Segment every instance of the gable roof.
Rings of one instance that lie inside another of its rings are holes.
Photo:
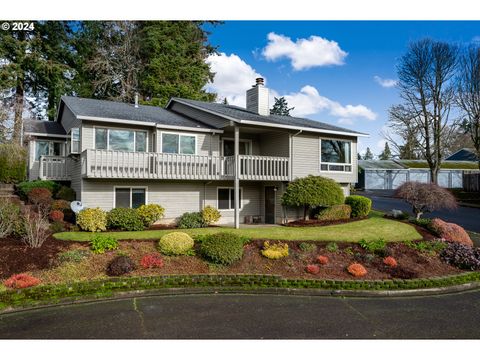
[[[315,130],[321,130],[327,132],[347,134],[354,136],[368,136],[367,134],[332,125],[318,121],[297,117],[274,115],[264,116],[237,106],[218,103],[214,103],[178,98],[172,98],[167,105],[167,109],[170,107],[172,102],[176,102],[215,114],[219,116],[224,117],[233,121],[241,123],[251,124],[255,121],[255,125],[267,125],[281,127],[286,127],[294,129]]]
[[[26,134],[34,134],[42,136],[42,135],[47,136],[53,135],[56,136],[66,136],[66,132],[61,123],[54,121],[27,120],[24,123],[24,130]]]
[[[455,152],[446,158],[446,160],[461,161],[478,161],[480,160],[473,149],[467,148],[463,148]]]
[[[61,99],[65,104],[78,118],[86,120],[94,120],[107,119],[116,120],[120,122],[125,121],[134,121],[153,124],[152,126],[158,124],[170,126],[207,129],[213,129],[213,127],[157,106],[139,105],[136,107],[132,104],[112,101],[92,99],[69,96],[62,96]]]

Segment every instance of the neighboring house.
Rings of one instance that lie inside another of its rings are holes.
[[[466,148],[462,148],[449,156],[444,160],[457,161],[468,161],[479,162],[480,160],[476,154],[474,149]]]
[[[29,149],[29,178],[68,181],[85,207],[98,207],[107,210],[117,207],[136,207],[145,203],[160,203],[166,210],[165,221],[172,221],[185,212],[199,211],[208,204],[218,208],[222,215],[221,223],[238,223],[254,219],[266,223],[279,223],[302,216],[302,210],[282,208],[280,199],[289,181],[312,174],[325,176],[336,180],[348,195],[350,184],[357,183],[357,138],[365,134],[307,119],[269,115],[268,90],[263,84],[263,79],[257,79],[257,84],[247,91],[247,109],[229,105],[174,98],[163,108],[72,97],[62,97],[56,122],[31,122],[25,125]]]
[[[358,160],[358,167],[359,173],[357,187],[367,190],[371,190],[375,189],[382,190],[392,190],[397,188],[406,181],[411,181],[430,182],[430,172],[427,162],[422,160],[398,160]],[[463,173],[466,172],[478,171],[478,163],[469,161],[451,161],[447,160],[442,162],[441,169],[438,175],[438,184],[443,187],[448,188],[462,188],[463,184]]]

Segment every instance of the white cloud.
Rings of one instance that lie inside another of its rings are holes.
[[[214,81],[206,86],[207,91],[218,93],[219,100],[223,100],[226,96],[229,104],[238,106],[245,107],[246,96],[245,93],[254,83],[256,78],[262,76],[235,54],[227,55],[223,53],[210,55],[206,61],[211,66],[211,71],[215,73]]]
[[[397,85],[398,81],[394,79],[383,78],[379,76],[375,75],[377,76],[374,76],[374,81],[378,83],[381,86],[385,88],[389,88],[393,87]]]
[[[290,59],[292,67],[296,70],[303,70],[313,67],[333,65],[340,65],[344,64],[344,58],[349,54],[342,50],[337,42],[313,35],[306,39],[297,39],[294,43],[289,37],[270,32],[267,37],[269,41],[262,53],[265,58],[270,61],[274,61],[282,58],[286,58]]]

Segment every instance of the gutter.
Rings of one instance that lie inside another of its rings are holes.
[[[67,139],[71,137],[68,135],[51,134],[45,133],[41,133],[25,132],[25,135],[27,135],[39,137],[50,137],[59,138],[63,138]]]

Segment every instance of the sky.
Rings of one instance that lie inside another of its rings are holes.
[[[208,91],[217,92],[219,102],[226,97],[230,104],[245,107],[245,91],[253,85],[256,77],[263,76],[270,91],[270,106],[273,106],[273,97],[285,96],[290,107],[296,107],[291,114],[340,126],[370,134],[368,138],[359,138],[359,150],[362,154],[368,146],[376,156],[384,149],[385,140],[381,134],[387,130],[388,110],[391,106],[400,102],[397,87],[396,65],[407,49],[409,43],[426,37],[462,45],[480,41],[480,21],[237,21],[227,21],[220,25],[204,27],[211,32],[208,42],[217,47],[218,54],[206,59],[215,75],[214,81],[206,86]]]

